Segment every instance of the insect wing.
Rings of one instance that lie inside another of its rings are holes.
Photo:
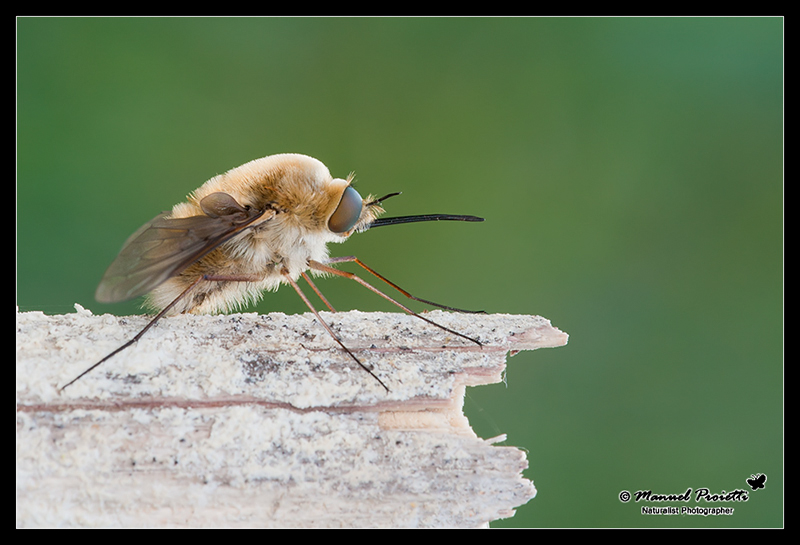
[[[242,209],[234,213],[221,216],[200,215],[184,218],[168,218],[169,213],[162,213],[144,225],[128,239],[119,254],[107,270],[96,291],[95,298],[100,302],[109,303],[123,301],[145,294],[201,258],[223,243],[235,236],[262,216],[264,211]]]

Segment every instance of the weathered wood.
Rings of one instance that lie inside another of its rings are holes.
[[[131,337],[148,322],[146,317],[95,316],[76,305],[78,313],[51,317],[37,312],[17,313],[17,526],[238,527],[478,527],[507,516],[535,495],[533,484],[520,475],[527,464],[523,451],[476,437],[462,411],[464,387],[501,381],[507,352],[565,345],[568,337],[542,317],[507,315],[469,315],[434,311],[425,316],[484,343],[481,347],[406,315],[377,313],[321,313],[347,346],[389,386],[389,393],[340,349],[310,314],[179,316],[163,319],[138,342],[61,392],[58,388]]]

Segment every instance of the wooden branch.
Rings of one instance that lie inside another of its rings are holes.
[[[139,341],[61,392],[59,387],[130,338],[147,323],[147,316],[96,316],[76,305],[77,314],[50,316],[37,312],[17,313],[16,403],[17,407],[16,526],[137,527],[479,527],[508,516],[535,495],[534,485],[520,474],[528,465],[523,451],[476,437],[462,411],[464,387],[501,381],[507,352],[565,345],[568,336],[536,316],[458,314],[433,311],[424,316],[461,333],[481,339],[483,348],[407,315],[376,313],[321,313],[347,346],[389,386],[389,392],[347,357],[311,315],[249,314],[164,318]]]

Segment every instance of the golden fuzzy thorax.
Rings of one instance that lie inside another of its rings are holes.
[[[259,299],[265,290],[275,290],[285,280],[284,269],[296,281],[307,268],[309,260],[324,262],[328,256],[327,242],[345,242],[353,232],[365,229],[384,210],[369,196],[364,199],[359,219],[353,228],[344,233],[333,233],[328,227],[328,221],[337,208],[345,190],[351,184],[351,179],[333,179],[324,164],[313,158],[298,154],[280,154],[257,159],[210,179],[188,197],[187,201],[174,206],[170,218],[185,218],[204,214],[199,201],[213,193],[220,192],[228,194],[243,207],[266,212],[242,233],[223,244],[156,288],[147,297],[145,305],[156,311],[162,310],[202,275],[259,277],[259,281],[215,281],[201,282],[168,313],[175,314],[183,312],[199,313],[214,313],[234,310]]]

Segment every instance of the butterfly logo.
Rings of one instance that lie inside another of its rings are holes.
[[[765,483],[767,479],[766,474],[760,474],[751,475],[751,478],[745,480],[750,487],[753,491],[765,488]]]

